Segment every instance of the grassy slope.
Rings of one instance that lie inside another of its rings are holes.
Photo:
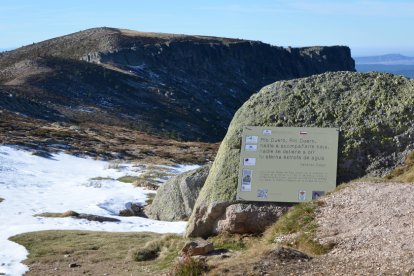
[[[176,236],[170,236],[169,240],[176,240],[176,243],[169,243],[166,248],[161,244],[159,253],[160,257],[153,261],[143,262],[138,262],[134,261],[134,254],[146,244],[152,241],[161,240],[164,235],[152,233],[115,233],[80,231],[42,231],[22,234],[11,238],[11,240],[23,245],[27,248],[30,253],[25,263],[32,268],[26,275],[44,275],[56,270],[62,275],[70,273],[93,275],[103,275],[107,273],[114,275],[151,275],[155,273],[167,272],[172,266],[184,240]],[[79,266],[75,268],[69,268],[69,263],[77,263]]]

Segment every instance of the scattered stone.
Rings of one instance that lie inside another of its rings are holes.
[[[79,215],[80,214],[74,211],[70,210],[68,211],[67,211],[61,214],[61,217],[78,217]]]
[[[268,257],[278,259],[276,260],[283,261],[306,261],[311,259],[313,258],[304,253],[300,251],[291,248],[285,247],[279,247],[274,249],[270,252]]]
[[[199,239],[198,240],[190,241],[185,244],[181,251],[183,256],[189,256],[204,255],[214,250],[213,244],[212,243],[205,240]]]
[[[139,204],[129,202],[125,204],[126,209],[122,210],[119,212],[119,216],[137,216],[147,218],[147,216],[145,213],[145,207]]]
[[[134,183],[133,184],[138,187],[141,187],[148,190],[158,190],[159,186],[148,181],[146,180],[141,179],[134,181]]]
[[[80,213],[76,218],[83,219],[85,219],[89,221],[107,222],[120,222],[120,220],[118,219],[102,216],[88,214],[84,214]]]
[[[45,158],[51,158],[54,156],[51,153],[45,150],[34,150],[32,153],[32,155],[34,155]]]

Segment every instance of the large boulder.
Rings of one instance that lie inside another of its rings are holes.
[[[271,225],[289,209],[289,204],[282,204],[274,203],[258,202],[253,204],[249,203],[237,203],[228,206],[222,216],[217,219],[217,223],[213,229],[213,233],[222,233],[224,232],[234,234],[251,234],[264,232],[267,227]]]
[[[277,82],[265,87],[258,93],[252,96],[236,113],[222,142],[212,168],[195,206],[187,228],[186,236],[207,236],[216,232],[218,222],[229,206],[236,203],[236,196],[240,155],[241,137],[243,126],[250,126],[298,127],[302,126],[313,127],[331,127],[340,128],[337,182],[340,183],[366,175],[383,176],[402,163],[407,153],[413,149],[414,141],[414,80],[399,76],[381,73],[336,72],[323,74],[305,78]]]
[[[210,169],[211,165],[209,164],[194,170],[192,170],[176,176],[172,178],[159,188],[148,213],[148,216],[153,219],[171,221],[187,220],[190,216],[199,193],[204,184]]]

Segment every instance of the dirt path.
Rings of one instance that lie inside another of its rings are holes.
[[[354,183],[348,187],[326,197],[323,206],[318,209],[316,219],[319,226],[317,233],[317,239],[322,243],[334,243],[335,247],[328,254],[308,260],[301,258],[296,258],[280,260],[280,255],[270,252],[247,264],[236,267],[227,272],[234,275],[414,275],[414,184],[404,183]]]
[[[323,199],[326,205],[319,209],[316,220],[319,226],[317,236],[321,243],[328,243],[332,242],[336,244],[333,250],[326,255],[316,258],[309,262],[291,264],[290,272],[297,272],[303,275],[414,275],[414,185],[407,183],[355,183],[350,186]]]

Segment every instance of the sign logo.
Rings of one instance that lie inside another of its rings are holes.
[[[247,166],[255,166],[256,164],[256,158],[245,158],[244,161],[244,165]]]
[[[246,144],[257,144],[258,140],[258,136],[246,136]]]
[[[245,144],[245,150],[248,151],[257,151],[257,145],[251,145],[247,144],[246,146]]]
[[[298,196],[298,200],[301,201],[305,201],[306,199],[306,191],[301,190],[300,192],[299,190]]]
[[[312,191],[312,199],[314,200],[319,198],[325,194],[325,192],[323,191]]]

